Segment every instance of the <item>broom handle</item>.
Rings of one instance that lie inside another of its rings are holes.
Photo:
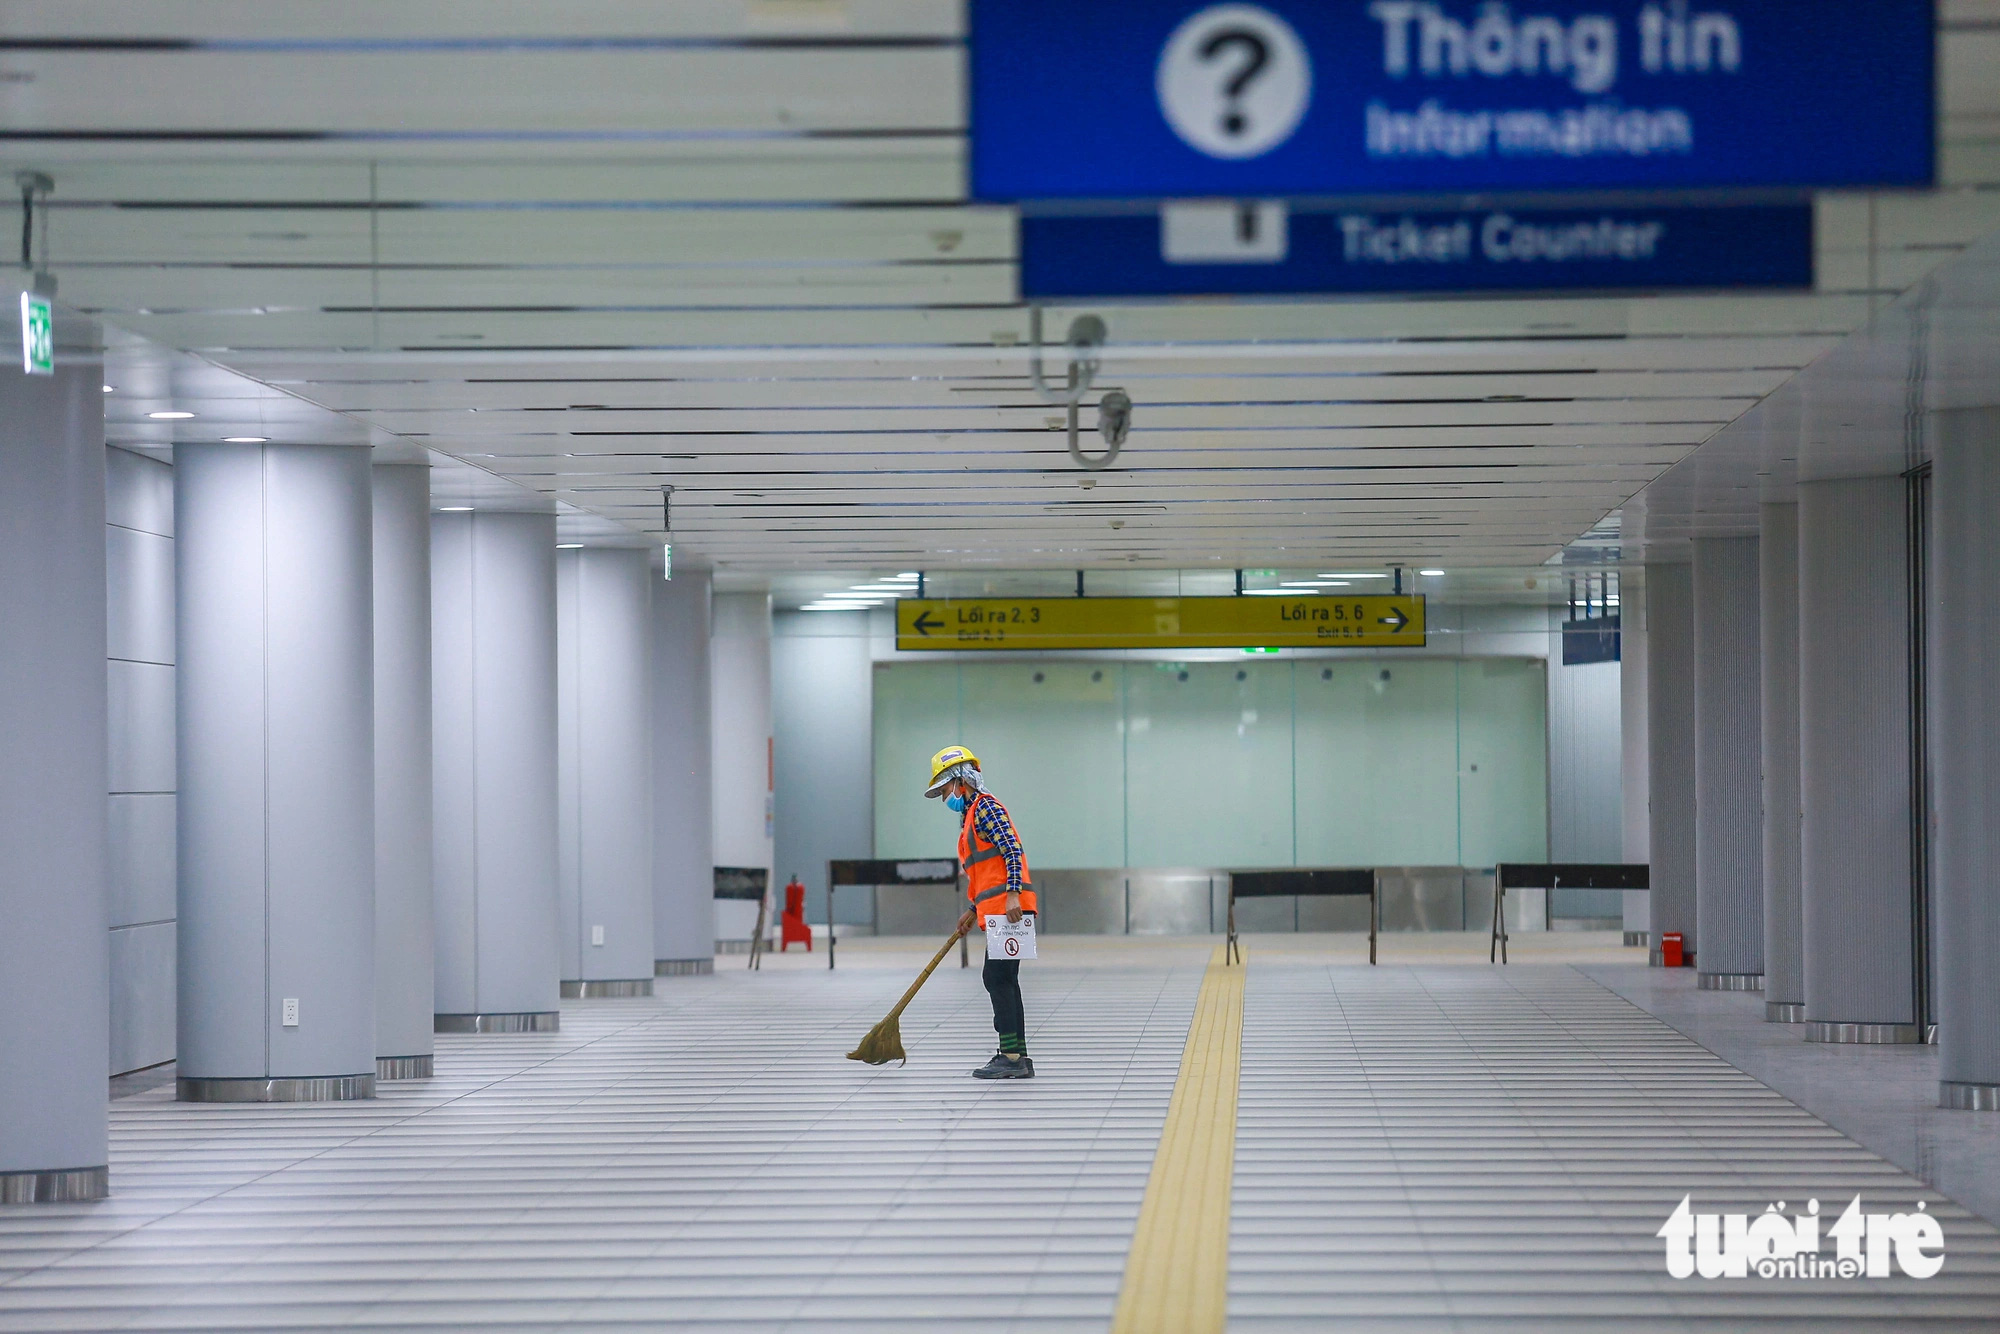
[[[887,1018],[894,1019],[898,1017],[954,945],[958,943],[965,933],[955,931],[951,937],[947,940],[889,1013]]]

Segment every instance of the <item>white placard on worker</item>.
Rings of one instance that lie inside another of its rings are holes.
[[[1010,923],[1004,915],[994,914],[985,917],[985,931],[988,958],[998,960],[1033,960],[1036,956],[1034,916],[1026,915],[1017,923]]]

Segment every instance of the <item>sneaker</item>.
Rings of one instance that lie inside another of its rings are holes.
[[[1006,1079],[1033,1078],[1035,1073],[1032,1059],[1024,1055],[1017,1060],[1011,1059],[1004,1053],[996,1053],[986,1065],[971,1072],[974,1078],[985,1079]]]

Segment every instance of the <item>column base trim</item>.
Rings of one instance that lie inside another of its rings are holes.
[[[1877,1045],[1900,1044],[1922,1044],[1923,1030],[1915,1024],[1883,1023],[1854,1023],[1807,1020],[1805,1038],[1807,1042]]]
[[[109,1197],[108,1165],[94,1167],[38,1171],[0,1172],[0,1205],[97,1201]]]
[[[714,971],[714,958],[710,957],[693,959],[658,959],[655,964],[655,976],[712,975]]]
[[[1667,966],[1664,961],[1663,951],[1657,946],[1650,949],[1648,962],[1650,967],[1663,968]],[[1681,968],[1694,968],[1694,955],[1684,953]]]
[[[737,955],[750,953],[752,941],[746,938],[737,940],[717,940],[714,952],[718,955]]]
[[[2000,1084],[1951,1081],[1940,1081],[1940,1107],[1955,1110],[1978,1111],[2000,1111]]]
[[[1623,931],[1623,947],[1647,948],[1650,944],[1650,931],[1631,931]]]
[[[282,1103],[355,1100],[374,1098],[376,1077],[373,1072],[365,1074],[314,1077],[260,1078],[176,1078],[176,1100],[199,1103]]]
[[[1698,989],[1707,991],[1760,992],[1764,989],[1764,974],[1724,973],[1700,973],[1698,977]]]
[[[1766,1001],[1765,1016],[1766,1022],[1792,1024],[1802,1024],[1806,1021],[1804,1003],[1776,1002]]]
[[[560,996],[565,999],[620,998],[649,997],[653,995],[653,980],[649,978],[610,980],[567,980],[560,982]]]
[[[377,1057],[377,1081],[393,1081],[431,1078],[434,1074],[434,1055],[421,1055],[390,1057]]]
[[[542,1012],[440,1014],[434,1015],[434,1032],[454,1034],[550,1033],[559,1031],[560,1015],[557,1011]]]

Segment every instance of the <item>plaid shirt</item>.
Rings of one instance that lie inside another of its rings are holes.
[[[1024,851],[1010,817],[999,802],[988,794],[980,793],[971,808],[972,821],[978,834],[1000,851],[1005,863],[1007,875],[1006,892],[1019,893],[1023,886]]]

